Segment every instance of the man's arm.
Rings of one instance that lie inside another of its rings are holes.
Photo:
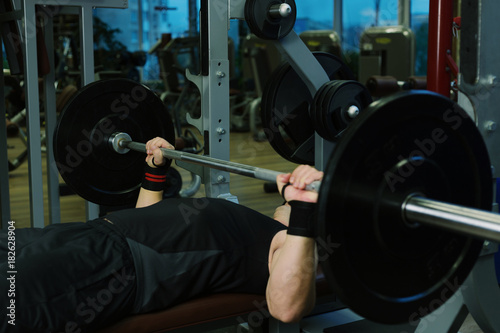
[[[314,237],[299,236],[282,232],[277,235],[280,246],[270,254],[270,276],[267,287],[266,294],[268,306],[272,316],[284,322],[295,322],[311,311],[315,303],[315,288],[317,261],[316,246]],[[278,176],[277,182],[281,192],[285,183],[291,183],[285,189],[285,197],[287,201],[301,201],[313,203],[317,202],[317,193],[305,191],[305,186],[316,180],[322,180],[323,173],[308,166],[299,166],[292,174]]]
[[[162,200],[163,196],[163,191],[153,191],[147,190],[141,187],[138,198],[136,204],[136,208],[141,208],[149,206],[154,204]]]
[[[146,143],[146,150],[147,154],[146,158],[146,162],[149,167],[155,169],[164,167],[165,169],[169,166],[166,166],[169,162],[163,155],[159,148],[175,149],[172,145],[162,138],[157,137],[151,140]],[[136,208],[146,207],[154,204],[162,200],[163,196],[163,190],[149,190],[141,187],[136,205]]]

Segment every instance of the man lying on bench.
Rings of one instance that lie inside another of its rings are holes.
[[[0,282],[2,314],[0,332],[83,332],[94,331],[112,324],[129,315],[160,310],[203,295],[218,293],[238,293],[265,294],[271,315],[284,322],[298,321],[312,309],[315,303],[315,282],[317,262],[312,220],[317,193],[306,191],[305,186],[323,177],[323,173],[308,166],[300,166],[291,173],[277,176],[278,188],[288,203],[277,208],[272,219],[252,210],[225,200],[209,198],[173,198],[162,201],[162,190],[166,172],[171,161],[164,159],[159,147],[174,148],[162,138],[155,138],[147,143],[146,170],[136,208],[110,213],[105,217],[82,223],[68,223],[51,225],[42,229],[32,228],[15,230],[15,275],[9,275],[8,257],[12,255],[14,236],[4,231],[0,232]],[[16,297],[5,297],[10,289]]]

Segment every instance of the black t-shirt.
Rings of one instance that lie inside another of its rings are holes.
[[[234,292],[264,294],[269,275],[268,264],[270,244],[275,234],[286,227],[277,221],[245,207],[225,200],[202,198],[196,199],[168,199],[146,208],[132,209],[111,213],[107,217],[126,238],[131,248],[136,268],[138,285],[135,312],[139,313],[162,309],[201,295],[224,292]]]

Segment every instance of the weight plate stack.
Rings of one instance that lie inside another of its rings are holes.
[[[365,108],[373,101],[370,94],[364,85],[356,81],[350,80],[337,80],[326,83],[318,90],[311,108],[310,114],[314,126],[318,134],[326,140],[333,141],[337,140],[340,135],[347,127],[359,114]]]
[[[294,163],[314,165],[314,143],[315,129],[310,116],[310,109],[314,102],[314,98],[303,81],[290,64],[285,63],[274,71],[265,87],[261,104],[261,116],[263,129],[272,147],[284,158]],[[354,76],[349,68],[337,57],[327,53],[315,52],[314,55],[327,74],[330,80],[352,80]]]

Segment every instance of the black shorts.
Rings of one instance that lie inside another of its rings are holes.
[[[132,310],[136,294],[136,284],[134,264],[130,250],[125,239],[116,232],[111,224],[99,219],[85,223],[71,223],[52,225],[42,229],[16,229],[15,249],[16,255],[14,274],[9,274],[7,259],[8,248],[6,231],[0,231],[0,303],[1,309],[0,332],[91,332],[110,324],[130,314]],[[15,300],[15,310],[7,309],[11,304],[11,299]]]

